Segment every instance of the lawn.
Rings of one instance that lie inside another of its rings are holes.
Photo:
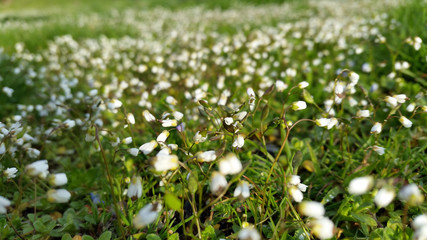
[[[427,239],[427,169],[427,96],[426,4],[422,1],[326,1],[193,0],[51,1],[8,0],[0,3],[0,239],[242,239]]]

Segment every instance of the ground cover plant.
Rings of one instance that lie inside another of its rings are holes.
[[[113,9],[96,0],[81,12],[82,3],[61,3],[69,9],[40,10],[52,3],[45,0],[35,3],[14,1],[1,3],[0,38],[0,239],[330,239],[427,239],[426,168],[426,147],[427,98],[425,29],[427,9],[424,1],[268,1],[267,5],[259,1],[206,2],[201,5],[189,0],[185,4],[148,1],[129,7],[126,1],[111,3]],[[37,10],[25,11],[19,8],[26,5]]]

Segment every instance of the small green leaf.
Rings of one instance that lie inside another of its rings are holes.
[[[38,232],[44,233],[47,232],[47,227],[44,225],[40,218],[38,221],[37,219],[36,223],[35,221],[33,225],[35,230]]]
[[[167,239],[170,240],[179,240],[179,234],[177,233],[175,233],[169,236],[168,237]]]
[[[329,202],[333,200],[338,194],[342,193],[342,189],[339,187],[337,186],[328,191],[321,201],[322,204],[324,205]]]
[[[85,234],[82,238],[82,240],[94,240],[94,238],[90,236],[86,235]]]
[[[210,225],[209,225],[203,230],[202,235],[202,239],[214,239],[216,235],[215,234],[215,229]]]
[[[374,227],[377,226],[377,222],[371,216],[367,214],[351,213],[350,217],[351,216],[359,222],[362,223],[366,224],[366,225]]]
[[[66,234],[64,234],[61,239],[62,240],[72,240],[72,238],[70,234],[68,233]]]
[[[110,240],[112,235],[111,231],[107,231],[103,233],[98,239],[99,240]]]
[[[152,233],[150,235],[149,233],[146,237],[147,240],[161,240],[161,238],[159,236]]]
[[[182,205],[180,200],[174,194],[170,193],[166,193],[165,196],[165,204],[170,208],[174,210],[180,210]]]
[[[305,89],[303,89],[303,96],[304,100],[308,103],[313,104],[314,102],[313,96]]]
[[[198,183],[197,176],[193,173],[192,173],[189,178],[188,181],[188,188],[193,195],[197,190],[198,188]]]

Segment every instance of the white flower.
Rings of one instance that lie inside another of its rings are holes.
[[[48,181],[51,185],[56,186],[61,186],[67,184],[68,180],[66,174],[64,173],[59,173],[57,174],[50,174],[48,177]]]
[[[300,89],[303,89],[309,86],[309,83],[307,81],[303,81],[299,83],[298,86]]]
[[[418,215],[412,222],[412,228],[414,228],[416,230],[421,229],[419,228],[426,227],[427,225],[427,215],[425,214],[421,214],[423,215]]]
[[[320,239],[328,239],[333,237],[334,235],[333,231],[334,229],[334,225],[332,221],[329,218],[325,217],[323,218],[314,220],[313,223],[312,231],[314,235]]]
[[[392,107],[396,107],[398,102],[396,98],[390,96],[386,96],[388,97],[385,97],[385,102],[386,102],[392,106]]]
[[[184,115],[184,114],[178,111],[173,111],[172,114],[174,118],[178,121],[182,119]]]
[[[382,124],[378,122],[376,122],[373,126],[370,131],[372,133],[377,134],[381,133],[382,129]]]
[[[153,140],[140,146],[139,149],[143,154],[147,155],[151,153],[158,145],[157,141]]]
[[[299,211],[302,215],[314,218],[321,218],[324,216],[325,212],[324,206],[321,203],[313,201],[304,201],[298,205],[298,209]]]
[[[241,111],[243,112],[236,113],[234,116],[236,120],[241,121],[246,117],[247,113],[246,111]]]
[[[132,113],[128,113],[127,115],[127,119],[129,123],[133,125],[134,123],[135,125],[135,118],[133,114]]]
[[[327,129],[330,129],[335,126],[338,125],[338,119],[336,118],[331,118],[327,126]]]
[[[178,163],[178,157],[175,155],[164,154],[160,154],[153,158],[154,161],[153,162],[154,167],[157,172],[161,172],[170,170],[174,170],[178,168],[179,164]]]
[[[145,206],[141,209],[139,211],[133,220],[133,226],[138,229],[142,228],[152,223],[157,219],[158,215],[162,208],[162,205],[159,203],[153,203],[155,204],[150,203]]]
[[[380,208],[383,208],[389,205],[394,198],[395,196],[395,192],[391,189],[387,188],[383,188],[379,190],[375,196],[374,201],[376,205]]]
[[[156,120],[156,119],[148,110],[144,110],[143,113],[142,113],[147,122],[151,122]]]
[[[85,137],[85,141],[87,142],[91,142],[95,140],[96,138],[97,137],[90,135],[92,134],[86,133]]]
[[[359,76],[358,74],[354,72],[350,72],[349,77],[350,81],[354,84],[357,84],[359,80]]]
[[[15,168],[6,168],[8,169],[4,170],[4,173],[8,180],[9,179],[14,178],[16,177],[16,173],[19,171]]]
[[[208,150],[210,151],[207,151],[197,154],[197,160],[201,162],[211,162],[215,160],[217,156],[216,155],[216,151],[212,150]]]
[[[128,153],[131,154],[131,155],[136,157],[138,155],[139,151],[139,149],[137,148],[131,148],[127,149]]]
[[[247,91],[248,96],[251,98],[256,96],[254,90],[252,88],[248,88]]]
[[[419,229],[418,229],[414,232],[413,239],[416,240],[427,240],[427,226],[424,226]]]
[[[0,144],[0,155],[4,154],[6,151],[6,147],[4,142]]]
[[[399,192],[398,196],[400,200],[405,201],[410,205],[416,205],[420,204],[424,201],[424,197],[421,193],[417,185],[415,184],[411,184],[404,186]]]
[[[292,109],[296,111],[306,109],[307,105],[306,102],[302,101],[296,101],[298,102],[294,102],[292,105]]]
[[[403,116],[402,115],[399,119],[399,120],[404,127],[406,128],[410,128],[412,126],[412,122],[410,120]]]
[[[7,87],[3,87],[2,90],[8,97],[11,97],[13,94],[14,90],[11,88]]]
[[[370,117],[370,111],[368,110],[359,110],[356,115],[357,117],[361,118],[365,118]]]
[[[157,137],[156,141],[159,142],[165,142],[168,137],[170,133],[166,130],[165,130]]]
[[[397,95],[393,95],[393,99],[394,97],[398,103],[403,103],[407,100],[405,99],[408,99],[406,95],[404,94],[399,94]]]
[[[288,183],[292,185],[296,185],[300,184],[301,180],[300,181],[300,176],[296,175],[293,175],[289,177],[288,182]]]
[[[232,147],[237,148],[235,147],[240,148],[242,148],[244,146],[244,142],[245,140],[243,135],[242,134],[238,134],[232,145]]]
[[[228,117],[224,118],[224,121],[226,125],[229,125],[233,123],[233,118],[231,117]]]
[[[321,119],[316,119],[316,125],[321,126],[319,127],[324,127],[328,126],[328,125],[330,121],[330,119],[326,118],[319,118]]]
[[[0,197],[0,214],[6,214],[7,210],[5,209],[11,205],[11,202],[7,199],[1,196]]]
[[[193,140],[195,143],[196,144],[206,141],[207,137],[207,135],[203,136],[200,132],[201,131],[197,131],[194,137],[193,136]]]
[[[132,143],[133,139],[132,141],[132,137],[128,137],[124,139],[123,138],[122,143],[127,145],[131,143]]]
[[[299,188],[295,186],[290,186],[288,189],[288,191],[291,196],[295,202],[301,202],[303,199],[303,194]]]
[[[345,85],[344,83],[339,81],[339,83],[338,81],[335,87],[335,93],[338,97],[342,98],[343,97],[342,93],[343,94],[345,89]]]
[[[224,175],[233,175],[239,173],[242,169],[242,165],[240,161],[236,156],[234,153],[228,153],[225,157],[220,160],[219,161],[219,168],[220,172]]]
[[[68,119],[63,122],[63,123],[65,127],[65,128],[69,129],[73,128],[76,124],[76,122],[74,120]]]
[[[35,177],[35,176],[39,177],[43,179],[48,175],[48,161],[46,160],[41,160],[34,162],[26,166],[25,169],[28,175]]]
[[[131,198],[135,196],[138,198],[140,198],[142,195],[142,190],[143,192],[142,185],[142,178],[139,176],[133,176],[129,185],[128,192],[127,190],[127,195],[130,199]]]
[[[288,85],[283,82],[284,81],[277,80],[275,83],[276,88],[278,92],[282,92],[288,88]]]
[[[113,110],[121,107],[122,106],[122,102],[117,99],[112,99],[112,100],[108,102],[107,107],[111,110]]]
[[[385,148],[375,145],[371,148],[377,153],[377,154],[382,155],[385,153]]]
[[[245,199],[249,197],[250,196],[249,183],[246,181],[240,181],[236,188],[234,192],[234,197],[238,197],[242,199]]]
[[[415,103],[411,103],[407,106],[406,111],[411,112],[413,112],[416,106],[416,104]]]
[[[363,176],[365,177],[360,177],[352,179],[349,185],[348,190],[350,194],[359,195],[363,194],[367,192],[372,188],[374,179],[372,176]]]
[[[71,197],[71,193],[64,189],[60,189],[54,190],[56,189],[52,189],[47,192],[47,199],[49,202],[56,203],[64,203],[68,202]]]
[[[219,172],[216,172],[216,171],[212,173],[210,181],[210,188],[211,192],[215,195],[219,195],[225,189],[227,185],[227,181],[224,175]]]
[[[29,157],[35,159],[33,158],[37,158],[40,154],[40,151],[37,149],[33,148],[29,148],[27,149],[26,150],[26,151]]]
[[[163,127],[173,127],[177,126],[177,120],[173,119],[172,120],[168,119],[164,120],[161,121]]]
[[[244,228],[239,231],[238,238],[240,240],[261,240],[261,237],[257,230],[253,227],[246,227],[248,228]]]

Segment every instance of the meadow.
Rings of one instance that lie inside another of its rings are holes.
[[[0,239],[56,239],[69,240],[150,239],[232,239],[249,240],[272,239],[427,239],[427,156],[427,30],[427,2],[423,0],[334,1],[250,0],[187,0],[55,1],[0,0]]]

